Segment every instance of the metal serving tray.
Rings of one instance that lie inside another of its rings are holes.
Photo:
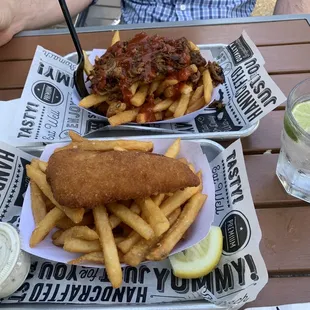
[[[204,300],[195,300],[191,301],[180,301],[167,303],[143,305],[135,304],[114,305],[72,304],[58,304],[38,303],[32,304],[28,303],[8,304],[0,304],[0,308],[4,310],[15,309],[13,310],[24,309],[48,310],[50,309],[64,310],[66,309],[89,310],[93,309],[95,310],[99,309],[128,310],[158,310],[156,309],[165,310],[200,310],[226,309],[211,304]],[[211,140],[192,140],[201,144],[202,150],[204,154],[206,154],[208,161],[210,162],[220,153],[225,149],[218,143]],[[42,147],[35,146],[27,146],[19,148],[26,152],[39,157],[45,147],[41,146]]]
[[[98,132],[98,136],[107,138],[120,137],[136,136],[138,138],[144,137],[146,136],[150,138],[163,138],[163,136],[166,138],[172,138],[193,139],[203,139],[224,140],[228,140],[242,138],[250,135],[257,129],[259,125],[259,120],[255,125],[247,126],[242,129],[238,131],[217,132],[199,133],[188,133],[184,134],[178,133],[170,133],[160,129],[156,127],[156,131],[151,129],[147,131],[147,128],[140,125],[129,128],[123,129],[106,129]],[[202,44],[197,46],[202,50],[210,50],[213,56],[216,57],[220,52],[222,48],[226,46],[226,44]],[[73,52],[63,57],[77,64],[77,53]],[[86,54],[90,54],[89,50]],[[143,130],[140,128],[144,128]]]

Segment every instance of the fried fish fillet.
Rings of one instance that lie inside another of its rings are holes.
[[[101,204],[107,203],[119,200],[124,200],[142,198],[148,197],[155,194],[173,192],[188,187],[198,186],[200,182],[199,178],[193,173],[187,165],[175,159],[168,158],[161,155],[143,152],[129,151],[111,151],[107,152],[91,151],[75,150],[65,150],[53,154],[49,159],[47,171],[47,180],[51,186],[54,197],[61,205],[74,208],[82,207],[89,208],[93,208]]]

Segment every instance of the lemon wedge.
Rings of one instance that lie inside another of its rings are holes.
[[[298,123],[300,127],[302,127],[305,131],[310,133],[310,101],[306,101],[295,105],[292,111],[292,113]]]
[[[173,270],[174,275],[181,278],[186,278],[188,279],[201,277],[211,272],[217,265],[220,259],[222,254],[223,244],[223,237],[222,232],[220,227],[211,226],[211,228],[206,238],[205,238],[197,244],[179,253],[173,255],[169,257]]]

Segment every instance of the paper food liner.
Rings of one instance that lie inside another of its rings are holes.
[[[211,108],[204,107],[184,116],[167,120],[152,122],[147,122],[142,124],[155,124],[178,123],[184,123],[189,122],[196,118],[203,110],[205,115],[207,112],[214,113],[215,109]],[[92,64],[95,64],[95,59],[97,56],[100,57],[106,52],[106,49],[93,49],[89,55],[89,59]],[[78,106],[81,99],[75,87],[72,93],[72,102]],[[209,50],[205,50],[200,52],[206,60],[213,61],[213,56]],[[219,86],[214,89],[212,93],[212,97],[210,103],[218,97],[218,91],[220,88]],[[85,83],[87,91],[91,93],[90,83],[87,79],[85,72],[84,75]],[[96,113],[89,109],[84,109],[89,112],[103,119],[108,121],[108,118]],[[133,122],[130,124],[138,124]]]
[[[202,170],[203,186],[203,193],[209,195],[196,220],[187,232],[187,238],[180,241],[173,250],[170,255],[180,252],[196,244],[206,237],[214,219],[215,191],[210,167],[206,157],[203,153],[198,142],[181,141],[181,147],[178,158],[185,158],[194,165],[196,171]],[[22,249],[29,253],[45,259],[65,263],[82,255],[80,254],[65,252],[62,248],[53,245],[51,236],[55,229],[41,242],[35,248],[30,248],[29,243],[30,238],[35,226],[31,208],[30,188],[28,187],[22,209],[20,224],[20,233],[22,241]],[[154,143],[154,153],[164,154],[167,149],[175,140],[173,139],[163,139],[159,140],[153,139],[146,139]],[[56,148],[67,145],[63,143],[59,143],[46,146],[40,158],[44,161],[47,161]],[[105,267],[93,264],[83,264],[83,266],[92,267]]]

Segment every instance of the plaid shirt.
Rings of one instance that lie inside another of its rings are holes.
[[[254,8],[256,0],[121,0],[122,8],[122,16],[121,21],[128,24],[137,23],[165,22],[172,21],[204,20],[218,18],[233,18],[250,16]]]

